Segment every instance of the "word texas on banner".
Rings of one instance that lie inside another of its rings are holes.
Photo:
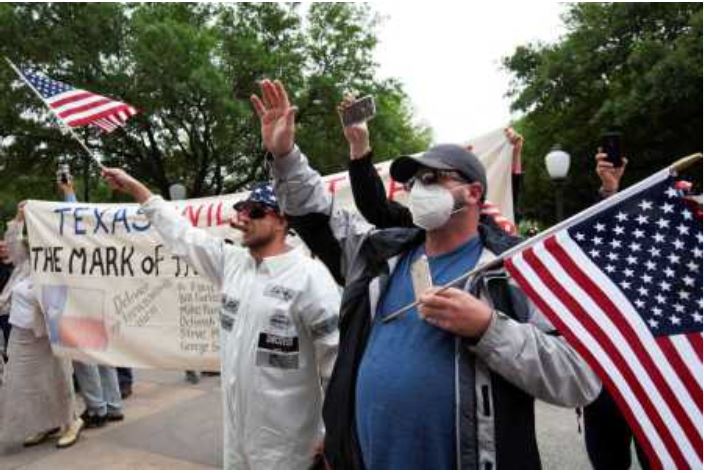
[[[58,355],[106,365],[172,369],[218,370],[220,291],[199,275],[183,260],[171,254],[136,204],[96,204],[30,201],[26,208],[33,280],[46,321],[52,347]],[[472,142],[475,151],[487,168],[489,179],[489,199],[498,205],[504,216],[512,218],[510,178],[511,149],[500,130]],[[246,197],[247,192],[229,195],[173,202],[185,219],[219,237],[237,240],[236,232],[228,226],[228,220],[233,214],[233,204]],[[354,205],[345,172],[325,177],[329,190],[334,193],[338,204],[350,208]],[[378,166],[391,198],[403,198],[403,189],[391,181],[388,174],[389,161]]]

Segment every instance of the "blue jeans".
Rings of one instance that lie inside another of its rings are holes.
[[[82,395],[86,404],[87,410],[90,414],[102,416],[108,413],[120,413],[122,409],[122,402],[118,382],[116,368],[107,366],[86,364],[75,360],[73,363],[74,372]]]

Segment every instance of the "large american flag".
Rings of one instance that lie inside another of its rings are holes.
[[[130,117],[138,113],[136,109],[128,104],[84,90],[75,88],[66,84],[47,77],[35,71],[24,69],[17,69],[19,76],[34,88],[61,121],[70,127],[95,126],[108,133],[125,124]]]
[[[702,469],[702,222],[700,209],[683,195],[669,171],[664,171],[607,201],[559,231],[537,241],[505,261],[506,268],[524,290],[598,374],[618,404],[654,468]]]

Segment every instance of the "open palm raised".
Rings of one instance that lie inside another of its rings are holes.
[[[295,117],[296,107],[291,106],[287,93],[282,83],[278,80],[273,82],[267,79],[260,82],[261,98],[256,95],[251,95],[251,101],[260,120],[262,137],[265,147],[276,157],[280,157],[289,153],[294,146],[295,132]]]

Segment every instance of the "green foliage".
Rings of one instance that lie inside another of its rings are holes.
[[[414,126],[407,98],[397,81],[377,79],[372,54],[377,41],[374,33],[379,20],[366,4],[320,3],[303,10],[295,4],[257,3],[218,4],[18,3],[0,5],[0,52],[17,64],[35,67],[55,79],[128,102],[142,111],[123,129],[102,137],[89,130],[79,130],[89,146],[109,164],[122,167],[166,196],[173,182],[184,182],[191,197],[235,191],[266,176],[258,122],[250,106],[249,96],[258,92],[257,81],[266,77],[283,79],[299,108],[297,141],[321,171],[330,172],[346,169],[347,151],[335,107],[346,90],[375,94],[380,112],[372,124],[374,145],[380,158],[417,150],[430,142],[429,130]],[[21,86],[9,67],[0,67],[0,170],[4,182],[0,192],[0,220],[14,212],[14,203],[23,197],[57,199],[53,186],[54,172],[59,162],[69,162],[81,188],[85,154],[71,138],[63,134],[44,106],[27,87]],[[93,168],[89,184],[93,200],[114,199],[99,183]]]
[[[594,172],[594,157],[601,133],[617,127],[623,134],[624,150],[630,159],[622,187],[636,182],[685,155],[700,151],[702,143],[702,3],[590,3],[570,5],[564,17],[569,32],[555,45],[533,44],[517,48],[512,56],[504,59],[504,65],[514,75],[510,93],[513,98],[513,108],[526,113],[516,126],[525,136],[525,191],[523,197],[523,212],[544,221],[552,220],[554,215],[553,190],[544,167],[543,158],[553,144],[558,143],[572,155],[572,165],[566,191],[566,210],[571,214],[595,201],[598,182]]]

